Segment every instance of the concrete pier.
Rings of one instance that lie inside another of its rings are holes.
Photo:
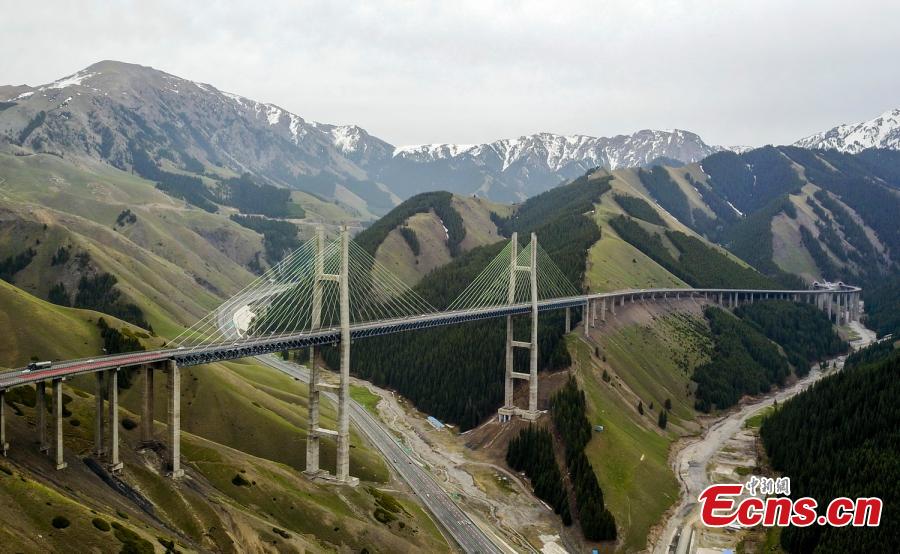
[[[107,385],[108,389],[107,393],[109,414],[109,448],[108,471],[115,472],[121,470],[123,465],[119,457],[119,428],[118,405],[118,368],[107,371]]]
[[[49,452],[50,448],[47,435],[47,426],[46,417],[47,413],[46,404],[46,389],[44,381],[40,381],[35,385],[36,399],[36,415],[39,438],[40,452]]]
[[[0,390],[0,450],[2,450],[2,454],[5,458],[7,454],[9,446],[6,435],[6,425],[5,390]]]
[[[141,440],[142,446],[147,447],[151,446],[155,443],[154,434],[155,407],[154,388],[154,376],[155,372],[152,365],[148,364],[144,366],[144,376],[142,406],[141,421]]]
[[[62,379],[54,379],[52,382],[52,408],[54,423],[54,444],[53,451],[56,470],[66,469],[67,465],[64,460],[63,429],[63,409],[62,386]]]
[[[583,330],[585,338],[590,338],[589,329],[589,302],[585,302],[583,306]]]
[[[320,369],[317,363],[315,346],[310,346],[309,351],[309,358],[308,423],[306,466],[305,474],[310,477],[315,477],[321,472],[320,463],[320,436],[318,430],[320,426]],[[311,330],[318,329],[321,323],[323,288],[325,279],[324,264],[324,234],[322,228],[317,228],[315,236],[316,244],[316,251],[314,261],[315,276],[313,282],[311,314]]]
[[[528,272],[530,280],[531,312],[531,334],[529,342],[515,340],[513,332],[512,317],[507,317],[506,363],[504,406],[498,410],[498,417],[501,422],[509,421],[514,414],[528,420],[535,420],[539,415],[537,408],[538,378],[537,376],[538,356],[537,334],[538,330],[537,267],[537,241],[535,233],[531,233],[530,258],[528,266],[517,265],[517,233],[513,233],[511,240],[514,253],[511,258],[509,274],[508,303],[513,304],[515,300],[516,275],[520,272]],[[529,380],[529,393],[528,408],[523,410],[514,405],[514,379]],[[529,349],[529,373],[514,372],[514,351],[516,347]],[[587,317],[584,323],[586,336],[589,336],[589,329],[596,315],[596,305],[589,302],[584,305]]]
[[[337,460],[336,477],[339,482],[357,484],[359,479],[349,477],[349,450],[350,446],[349,419],[350,399],[349,395],[350,369],[350,323],[349,298],[349,231],[343,226],[341,236],[341,275],[339,283],[340,289],[340,317],[341,323],[340,388],[338,394],[338,415]]]
[[[567,334],[571,332],[571,310],[568,306],[565,309],[565,333]]]
[[[537,277],[537,238],[535,233],[531,233],[530,272],[532,321],[531,330],[530,361],[529,396],[528,414],[522,416],[528,419],[536,419],[538,414],[537,407],[538,383],[538,300]]]
[[[180,468],[180,369],[175,360],[168,360],[166,370],[167,378],[166,387],[168,399],[167,428],[168,437],[167,452],[167,469],[171,478],[176,479],[184,475],[184,471]]]
[[[94,453],[97,457],[101,457],[105,454],[104,441],[105,430],[104,389],[103,372],[98,372],[94,374],[96,387],[95,388],[95,419],[94,440],[95,444]]]

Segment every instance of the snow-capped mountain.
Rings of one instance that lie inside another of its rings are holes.
[[[823,132],[799,140],[793,145],[806,148],[833,149],[849,153],[857,153],[868,148],[879,148],[900,150],[900,109],[893,109],[871,120],[853,124],[844,124]]]
[[[131,169],[136,159],[148,157],[161,167],[175,167],[195,173],[217,166],[238,173],[249,172],[275,184],[309,191],[324,197],[365,204],[376,214],[387,210],[400,199],[419,192],[442,189],[465,194],[477,194],[501,201],[519,201],[598,166],[614,168],[662,163],[692,163],[722,148],[705,144],[698,135],[682,130],[662,131],[646,130],[607,138],[578,135],[567,136],[543,133],[473,145],[440,144],[396,147],[355,125],[335,125],[310,121],[281,107],[219,90],[212,85],[191,81],[149,67],[105,60],[69,76],[41,86],[0,86],[0,140],[26,149],[97,158],[122,169]]]
[[[561,181],[579,176],[589,169],[600,166],[612,169],[648,165],[655,163],[691,163],[722,149],[704,143],[697,134],[679,130],[664,131],[644,130],[633,134],[610,137],[596,137],[581,135],[566,136],[549,133],[542,133],[480,144],[439,144],[404,146],[394,150],[392,162],[383,169],[384,179],[405,192],[401,196],[436,188],[449,188],[458,193],[477,193],[497,200],[516,201],[541,192]]]

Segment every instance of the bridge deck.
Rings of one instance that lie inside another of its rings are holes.
[[[50,368],[28,372],[21,368],[0,374],[0,390],[48,380],[71,377],[82,374],[173,359],[182,367],[254,356],[275,352],[298,349],[314,345],[333,344],[340,341],[340,331],[337,327],[319,330],[188,347],[170,348],[57,362]],[[395,333],[530,313],[531,303],[519,303],[506,306],[432,313],[399,319],[381,320],[351,325],[351,338],[356,339]],[[538,301],[539,312],[581,306],[590,301],[644,295],[687,294],[693,295],[708,294],[786,294],[813,295],[860,292],[859,287],[845,286],[838,290],[821,289],[801,290],[729,289],[692,289],[686,288],[632,289]]]

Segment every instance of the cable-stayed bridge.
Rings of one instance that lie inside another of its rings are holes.
[[[337,239],[327,241],[321,231],[222,305],[173,339],[165,349],[36,364],[0,374],[0,445],[6,454],[4,395],[9,388],[34,384],[37,390],[38,431],[42,450],[52,451],[58,469],[65,468],[62,437],[62,380],[89,372],[96,375],[97,392],[96,453],[106,455],[111,471],[122,468],[118,453],[117,373],[120,368],[141,366],[145,375],[141,421],[154,421],[153,378],[160,369],[165,373],[168,399],[166,455],[169,474],[176,478],[183,473],[180,464],[180,368],[310,347],[309,396],[309,421],[306,474],[313,478],[352,484],[357,480],[349,475],[349,384],[351,344],[355,339],[498,318],[506,318],[506,364],[504,405],[497,411],[502,422],[514,416],[530,419],[538,418],[537,397],[538,349],[537,343],[538,313],[551,310],[565,310],[566,333],[571,331],[572,308],[580,310],[584,334],[628,301],[657,301],[688,296],[702,297],[725,308],[772,297],[814,303],[839,325],[860,316],[860,288],[839,283],[805,290],[696,289],[682,288],[626,290],[602,293],[582,293],[564,275],[532,234],[526,246],[521,245],[516,234],[455,300],[441,310],[402,281],[350,239],[345,229]],[[334,344],[340,349],[340,366],[337,381],[329,379],[316,364],[316,348]],[[322,392],[337,396],[337,430],[320,427],[319,399]],[[337,444],[337,464],[333,475],[319,468],[319,444],[321,437],[333,437]],[[528,381],[528,406],[516,407],[513,402],[514,380]],[[47,434],[44,392],[48,380],[52,387],[52,445]],[[530,337],[514,337],[512,321],[515,316],[531,317]],[[515,372],[513,351],[517,348],[529,350],[529,372]],[[152,425],[141,425],[143,442],[154,443]],[[104,394],[109,402],[109,429],[104,429]]]

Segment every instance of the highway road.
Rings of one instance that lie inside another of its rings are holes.
[[[350,419],[383,455],[392,468],[411,488],[435,519],[466,553],[504,553],[503,549],[497,547],[494,543],[449,496],[437,483],[427,471],[422,467],[398,444],[397,440],[384,426],[381,422],[356,401],[350,401]],[[257,356],[261,362],[297,379],[308,383],[309,375],[307,368],[283,360],[274,355]],[[337,406],[337,399],[333,393],[321,392]]]
[[[143,363],[174,360],[182,367],[256,356],[286,350],[295,350],[315,345],[334,344],[340,340],[340,331],[337,327],[312,331],[304,331],[275,336],[235,338],[215,343],[157,350],[139,354],[100,356],[95,358],[55,362],[52,368],[25,373],[21,368],[0,375],[0,388],[5,389],[55,378],[60,378]],[[439,312],[401,318],[354,323],[350,327],[351,338],[355,339],[481,320],[530,313],[531,303],[519,303],[511,305]],[[756,295],[759,299],[770,295],[799,295],[805,298],[816,295],[857,293],[862,289],[844,285],[841,290],[784,290],[692,289],[677,288],[665,289],[637,289],[542,300],[537,301],[539,311],[585,306],[590,301],[604,299],[624,302],[626,298],[664,297],[668,295],[735,294]],[[227,325],[227,320],[218,322]]]

